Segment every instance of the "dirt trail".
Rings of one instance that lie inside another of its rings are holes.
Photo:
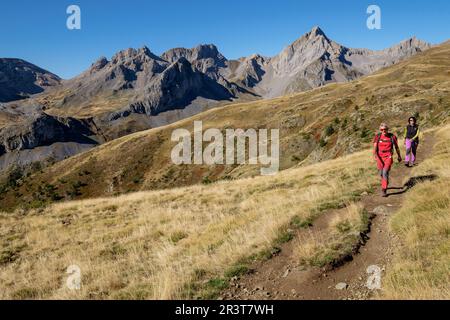
[[[268,261],[256,263],[252,268],[253,272],[240,278],[232,279],[230,287],[220,296],[224,299],[279,299],[287,300],[296,299],[368,299],[376,297],[378,291],[368,289],[366,285],[369,275],[366,269],[372,265],[378,266],[382,271],[381,280],[392,258],[397,247],[401,245],[401,240],[389,232],[389,221],[392,215],[401,207],[404,195],[409,189],[402,185],[406,177],[411,177],[411,169],[401,164],[396,163],[391,171],[389,195],[386,199],[381,197],[378,191],[374,194],[365,196],[360,200],[366,210],[374,215],[366,243],[362,245],[357,253],[353,255],[351,260],[336,268],[315,268],[305,267],[297,263],[292,253],[296,244],[295,239],[281,246],[281,252]],[[300,239],[306,233],[315,233],[325,229],[335,214],[339,214],[339,210],[331,210],[324,213],[315,220],[312,227],[298,231],[295,238]],[[425,156],[431,154],[434,141],[432,135],[426,135],[426,142],[419,146],[417,163],[421,162]],[[347,283],[347,288],[341,290],[335,289],[338,283]]]

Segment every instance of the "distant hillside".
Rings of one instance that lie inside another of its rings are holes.
[[[429,50],[400,63],[358,80],[343,84],[331,84],[311,91],[270,100],[235,104],[211,110],[171,125],[129,135],[115,140],[56,164],[23,180],[20,185],[3,192],[1,203],[4,208],[26,203],[37,205],[52,199],[88,198],[144,190],[175,187],[226,179],[235,179],[259,174],[259,168],[252,166],[211,166],[173,165],[170,159],[170,152],[174,145],[169,139],[174,128],[185,128],[192,130],[193,120],[204,121],[204,128],[280,128],[281,169],[312,163],[348,154],[364,148],[371,140],[380,122],[387,121],[395,132],[401,132],[408,117],[412,115],[418,116],[423,127],[433,126],[447,121],[450,113],[450,43]]]
[[[43,92],[45,90],[50,87],[60,84],[61,79],[57,76],[26,61],[19,59],[0,58],[0,102],[6,102],[28,98],[31,95]]]

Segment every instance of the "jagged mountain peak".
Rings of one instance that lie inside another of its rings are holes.
[[[33,64],[21,59],[11,58],[0,58],[0,102],[6,102],[28,98],[30,95],[43,92],[46,88],[59,85],[62,80],[56,75]]]
[[[415,36],[412,37],[401,42],[400,43],[399,45],[406,45],[411,47],[415,46],[425,50],[431,47],[431,44],[418,38]]]
[[[316,26],[308,32],[304,34],[299,38],[295,41],[282,50],[278,57],[278,59],[284,60],[288,60],[292,59],[295,55],[307,55],[309,60],[314,56],[319,57],[327,51],[337,53],[344,47],[329,39],[320,27]],[[299,57],[302,62],[304,59]],[[274,60],[276,61],[277,57],[276,56]]]
[[[189,60],[191,63],[196,60],[211,59],[215,61],[220,62],[226,61],[226,59],[219,51],[217,47],[213,44],[201,44],[191,49],[180,47],[171,49],[163,53],[161,56],[163,59],[169,62],[175,62],[178,58],[183,57]]]
[[[162,61],[161,57],[158,56],[151,52],[151,50],[146,46],[142,47],[138,49],[132,48],[125,49],[118,52],[112,57],[111,62],[114,64],[122,63],[126,61],[133,60],[142,60],[140,61],[148,60],[146,61],[151,60]]]
[[[144,46],[138,49],[138,52],[142,53],[149,56],[153,55],[153,54],[150,49],[146,46],[144,44]]]
[[[414,36],[408,39],[402,41],[398,44],[391,47],[382,51],[383,52],[391,56],[396,56],[401,54],[405,57],[409,57],[413,55],[424,51],[432,47],[430,43],[423,41]]]
[[[95,72],[100,70],[106,66],[109,62],[109,61],[106,57],[102,56],[101,57],[97,59],[97,61],[92,64],[90,70]]]
[[[308,34],[307,32],[307,35],[312,36],[325,36],[326,38],[326,35],[322,29],[318,26],[314,26]]]
[[[319,27],[314,27],[311,31],[306,33],[287,47],[278,55],[272,58],[272,64],[276,75],[281,76],[291,76],[301,70],[303,70],[316,61],[328,55],[337,59],[345,49],[344,47],[329,39]],[[318,72],[321,70],[315,70]]]
[[[163,71],[167,71],[169,69],[174,67],[179,69],[179,71],[192,69],[192,66],[189,60],[184,57],[180,57],[175,61]]]
[[[196,56],[195,58],[198,59],[203,59],[210,58],[222,60],[224,57],[219,51],[217,47],[213,44],[202,44],[195,47],[194,52]]]
[[[328,42],[332,42],[321,28],[317,26],[315,26],[308,32],[302,35],[302,36],[292,43],[292,45],[296,45],[296,44],[314,41],[321,40]]]
[[[201,44],[193,48],[177,48],[171,49],[163,53],[161,56],[166,62],[173,63],[182,57],[187,59],[196,69],[205,74],[212,79],[217,80],[221,78],[221,70],[226,68],[228,60],[222,55],[214,44]]]

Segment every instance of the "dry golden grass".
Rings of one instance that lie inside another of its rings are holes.
[[[415,187],[411,192],[407,194],[402,209],[392,218],[391,227],[402,239],[403,246],[399,251],[384,281],[384,297],[390,299],[450,299],[450,164],[448,160],[450,156],[450,126],[446,126],[436,132],[438,141],[434,148],[434,154],[413,171],[413,176],[438,175],[437,180],[425,182]]]
[[[295,259],[303,264],[315,266],[325,266],[339,259],[352,253],[353,248],[359,241],[360,233],[366,230],[368,226],[368,217],[361,203],[350,203],[347,207],[328,214],[333,214],[329,221],[325,221],[326,226],[316,231],[310,231],[306,236],[296,239],[294,254]]]
[[[120,94],[111,93],[110,95],[98,96],[91,98],[79,99],[79,101],[71,101],[70,98],[74,95],[74,91],[71,89],[62,89],[58,87],[35,97],[38,102],[46,107],[46,113],[57,116],[69,116],[79,118],[87,118],[102,115],[108,112],[112,112],[116,111],[128,103],[132,97],[132,93],[126,91]]]
[[[56,204],[45,209],[34,210],[23,216],[20,212],[0,215],[0,244],[1,248],[0,273],[0,298],[13,299],[33,298],[68,299],[104,299],[113,298],[154,299],[172,299],[189,297],[198,287],[223,285],[225,274],[242,259],[270,248],[280,232],[294,217],[298,220],[308,220],[311,214],[337,201],[348,202],[365,190],[369,190],[378,179],[373,170],[369,152],[363,151],[346,157],[301,168],[291,169],[272,177],[258,177],[229,182],[222,182],[207,186],[195,186],[163,191],[143,192],[112,198],[105,198]],[[78,291],[71,291],[64,286],[67,278],[66,269],[71,264],[79,265],[82,273],[82,288]]]

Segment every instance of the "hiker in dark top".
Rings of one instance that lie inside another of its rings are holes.
[[[398,161],[401,163],[402,159],[398,145],[397,137],[393,134],[389,132],[388,126],[383,122],[380,126],[380,132],[375,136],[373,140],[374,148],[373,152],[381,178],[381,182],[382,196],[387,198],[387,190],[389,182],[389,174],[391,167],[393,163],[393,151],[395,147],[398,157]]]
[[[417,148],[419,143],[419,139],[420,131],[415,117],[410,117],[408,121],[408,125],[405,129],[404,137],[405,136],[406,155],[405,156],[405,166],[409,167],[414,166],[416,158]]]

